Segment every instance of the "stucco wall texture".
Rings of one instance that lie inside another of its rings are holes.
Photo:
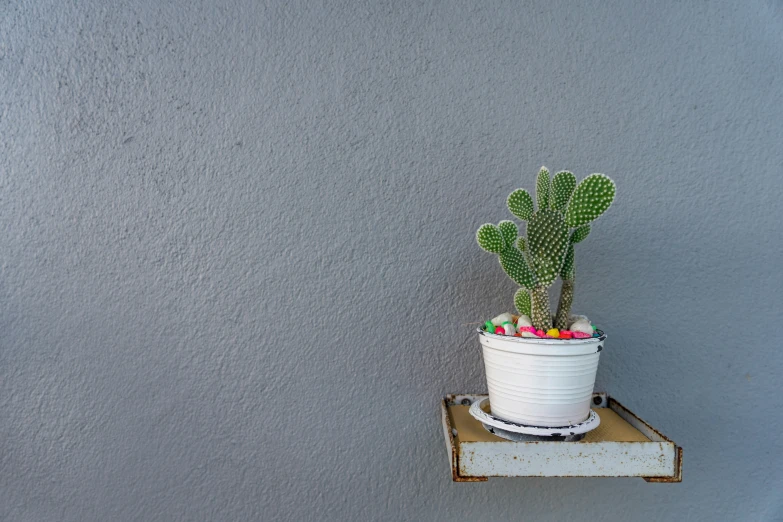
[[[0,521],[286,520],[607,520],[650,521],[783,520],[783,352],[781,348],[783,117],[783,9],[778,2],[292,2],[24,1],[0,4]],[[608,173],[618,184],[618,200],[579,249],[576,307],[609,333],[596,383],[686,448],[684,483],[660,486],[637,479],[495,479],[479,484],[452,484],[437,414],[443,393],[487,390],[473,323],[512,307],[513,285],[473,238],[480,223],[508,218],[504,199],[513,188],[530,188],[541,164],[556,170]]]

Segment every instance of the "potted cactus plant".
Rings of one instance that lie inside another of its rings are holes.
[[[572,316],[571,309],[575,286],[575,246],[589,235],[592,223],[610,207],[615,195],[615,183],[604,174],[592,174],[578,183],[574,174],[568,171],[557,172],[552,178],[546,167],[541,167],[536,180],[536,205],[529,191],[517,189],[508,196],[507,205],[512,215],[526,224],[526,234],[520,235],[519,227],[514,221],[504,220],[496,224],[484,224],[477,230],[477,241],[481,248],[498,256],[502,269],[520,287],[514,295],[514,303],[519,315],[502,314],[479,329],[492,414],[502,419],[529,426],[552,427],[569,425],[585,421],[590,413],[590,404],[600,352],[606,337],[583,316]],[[549,290],[559,276],[562,282],[556,313],[551,312]]]

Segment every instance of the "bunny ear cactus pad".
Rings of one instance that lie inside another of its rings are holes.
[[[534,280],[534,276],[522,252],[513,245],[517,242],[518,230],[517,226],[513,221],[504,220],[499,223],[498,227],[503,237],[506,246],[500,254],[500,262],[502,267],[509,277],[518,284],[524,287],[532,287]]]
[[[524,189],[517,189],[508,196],[507,203],[508,208],[514,216],[523,221],[527,221],[532,217],[534,209],[532,196]]]
[[[549,198],[549,204],[552,209],[560,211],[564,210],[577,184],[575,175],[569,171],[560,171],[554,175],[551,185],[551,190]]]
[[[602,174],[592,174],[580,182],[568,203],[565,217],[565,221],[569,227],[578,227],[589,223],[598,217],[609,208],[614,198],[616,191],[614,181]]]
[[[569,244],[566,254],[564,258],[563,265],[560,270],[560,276],[563,281],[569,280],[573,280],[575,276],[575,270],[574,259],[575,253],[573,244]]]
[[[516,247],[507,247],[499,256],[500,263],[503,269],[512,280],[519,285],[526,288],[532,288],[535,283],[535,277],[522,253]]]
[[[518,229],[517,225],[513,222],[508,220],[503,220],[498,224],[498,228],[502,235],[506,246],[514,245],[517,239],[518,235]]]
[[[529,250],[538,284],[548,287],[554,282],[562,265],[564,255],[569,244],[568,235],[568,228],[560,213],[549,209],[544,209],[535,213],[527,228]]]
[[[539,210],[545,209],[548,207],[550,188],[550,183],[549,170],[544,166],[542,166],[539,172],[536,183],[536,196]]]
[[[528,290],[524,288],[519,288],[514,296],[514,300],[515,306],[518,312],[523,315],[531,316],[531,298]]]
[[[487,223],[481,226],[476,233],[477,241],[480,247],[486,251],[492,253],[501,253],[505,248],[503,236],[499,228],[492,224]]]
[[[580,242],[587,238],[591,230],[590,224],[586,224],[581,226],[577,228],[572,232],[570,240],[571,244],[575,244]]]

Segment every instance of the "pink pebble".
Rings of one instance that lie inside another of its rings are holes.
[[[519,330],[520,332],[525,331],[536,334],[536,330],[535,327],[529,326],[524,326],[526,327],[521,327]]]
[[[505,330],[501,327],[496,327],[495,332],[495,334],[500,335],[505,335]]]
[[[593,337],[589,334],[588,334],[581,332],[573,332],[572,334],[574,338],[580,339],[584,338],[588,338]]]
[[[540,330],[536,330],[535,333],[538,337],[546,337],[546,335],[544,331],[539,329]]]

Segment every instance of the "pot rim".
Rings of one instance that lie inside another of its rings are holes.
[[[595,329],[600,334],[599,337],[592,337],[580,339],[541,338],[517,337],[504,335],[500,335],[484,331],[480,326],[477,331],[480,335],[485,336],[491,339],[496,339],[500,340],[525,344],[554,345],[571,346],[583,344],[592,344],[596,342],[603,342],[607,336],[601,329]]]
[[[519,337],[491,334],[479,328],[478,330],[480,343],[484,348],[494,350],[528,356],[563,357],[580,356],[596,354],[602,351],[606,335],[603,331],[597,330],[600,336],[581,339],[533,338]]]

